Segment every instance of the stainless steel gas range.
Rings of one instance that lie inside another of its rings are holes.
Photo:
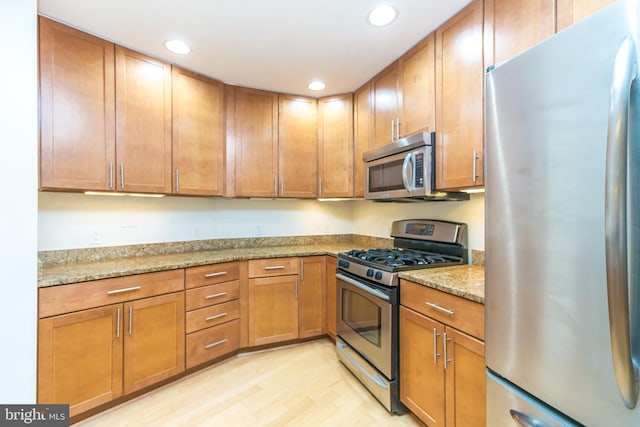
[[[389,411],[397,414],[406,412],[406,408],[400,403],[399,392],[398,353],[398,315],[400,296],[398,273],[403,271],[466,264],[468,259],[467,240],[467,228],[465,224],[433,220],[416,219],[393,222],[391,232],[395,248],[387,249],[353,250],[338,254],[337,283],[337,353],[340,360],[369,390]]]

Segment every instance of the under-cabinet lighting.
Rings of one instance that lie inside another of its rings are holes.
[[[480,193],[484,193],[485,191],[485,189],[483,188],[475,188],[471,189],[465,189],[461,191],[464,192],[471,194]]]
[[[368,19],[371,24],[375,26],[384,26],[389,24],[395,19],[396,15],[396,10],[392,7],[388,5],[380,5],[372,10],[369,14]]]
[[[155,198],[161,198],[165,196],[164,194],[156,194],[134,193],[125,193],[107,192],[103,192],[87,191],[83,194],[91,196],[128,196],[132,197]]]
[[[352,201],[356,199],[351,198],[341,198],[337,197],[335,198],[319,198],[316,200],[321,201]]]

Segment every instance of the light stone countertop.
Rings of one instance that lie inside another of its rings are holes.
[[[399,277],[413,282],[476,302],[484,304],[484,267],[473,265],[462,265],[458,266],[431,268],[419,270],[415,270],[399,273]]]

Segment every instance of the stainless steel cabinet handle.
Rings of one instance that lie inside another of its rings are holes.
[[[132,319],[133,307],[131,306],[129,306],[129,326],[128,331],[130,337],[132,334]]]
[[[109,188],[112,189],[113,189],[113,162],[110,162],[109,165]]]
[[[447,338],[447,333],[443,331],[443,340],[444,352],[443,350],[444,356],[443,354],[444,360],[444,369],[446,370],[448,366],[448,363],[453,361],[452,359],[448,359],[447,352],[447,343],[452,340],[450,339],[452,338]]]
[[[396,140],[399,140],[400,138],[400,123],[399,118],[396,118]]]
[[[437,362],[437,357],[441,356],[439,355],[441,354],[437,353],[437,337],[441,335],[437,333],[437,328],[433,328],[433,346],[434,364],[438,363]]]
[[[107,291],[107,295],[111,295],[123,293],[130,292],[141,289],[141,286],[134,286],[132,287],[119,289]]]
[[[322,186],[322,177],[320,177],[319,180],[319,188],[318,192],[319,196],[322,196],[322,191],[323,193]]]
[[[300,263],[301,268],[300,275],[300,280],[304,280],[304,260],[301,260],[301,265]]]
[[[228,314],[229,313],[226,312],[222,313],[206,317],[205,320],[205,321],[209,321],[220,318],[227,316]]]
[[[280,196],[283,196],[284,194],[284,178],[282,178],[284,177],[280,178]]]
[[[225,292],[221,292],[213,294],[207,295],[203,298],[207,299],[210,299],[218,297],[227,295],[227,294],[226,290]]]
[[[475,183],[477,179],[477,160],[478,158],[476,149],[474,149],[473,152],[473,156],[472,175],[472,182]]]
[[[298,298],[298,279],[295,279],[294,282],[294,294],[295,298]]]
[[[278,194],[278,190],[277,179],[278,178],[274,177],[274,196],[277,196]]]
[[[121,310],[119,307],[117,310],[116,329],[116,337],[119,338],[120,338],[120,329],[121,323],[120,318],[121,314]]]
[[[206,345],[204,347],[205,349],[209,349],[219,345],[223,344],[227,342],[227,339],[223,339]]]
[[[176,168],[175,175],[175,190],[177,194],[179,191],[179,169]]]
[[[124,165],[122,162],[120,165],[120,177],[121,189],[124,190]]]
[[[392,120],[391,129],[391,142],[394,142],[395,140],[395,120]]]
[[[631,410],[636,406],[639,394],[638,375],[639,368],[634,358],[630,334],[639,325],[630,325],[629,302],[627,235],[627,162],[629,115],[632,82],[637,78],[637,53],[633,39],[629,35],[622,43],[616,55],[613,66],[613,79],[610,91],[605,177],[605,259],[610,333],[613,364],[617,385],[625,405]]]
[[[443,312],[450,315],[454,315],[454,311],[449,309],[444,308],[440,306],[437,304],[429,302],[426,302],[424,303],[430,307]]]
[[[278,266],[268,266],[264,267],[264,270],[277,270],[284,269],[287,267],[280,265]]]
[[[222,272],[209,273],[204,275],[205,278],[217,277],[218,276],[226,275],[227,273],[226,271],[222,271]]]
[[[551,425],[541,421],[528,415],[522,413],[518,411],[512,409],[508,412],[510,412],[511,418],[516,422],[518,426],[523,427],[552,427]]]

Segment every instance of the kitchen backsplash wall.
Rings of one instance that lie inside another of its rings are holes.
[[[206,239],[333,234],[358,234],[389,238],[390,223],[395,219],[418,218],[444,219],[467,222],[470,230],[470,248],[484,250],[484,196],[473,195],[471,201],[404,204],[386,204],[360,200],[332,202],[321,202],[314,200],[259,200],[187,197],[143,198],[107,196],[86,196],[82,194],[40,192],[39,199],[38,251],[181,241]]]

